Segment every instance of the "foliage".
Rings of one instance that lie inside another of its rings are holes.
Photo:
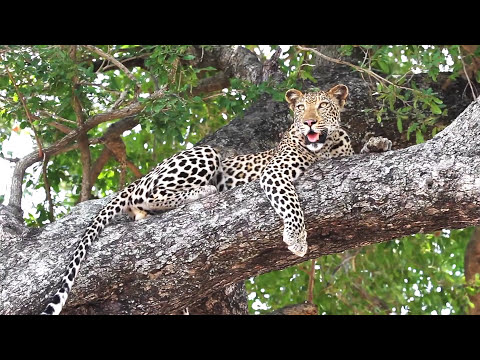
[[[324,256],[316,261],[315,282],[313,301],[318,307],[321,314],[465,314],[471,304],[467,295],[478,292],[478,288],[465,286],[463,259],[465,248],[471,234],[471,229],[438,232],[434,234],[419,234],[401,239],[362,248],[358,251],[352,250],[339,254]],[[467,66],[475,63],[474,57],[480,55],[478,48],[474,53],[464,53],[459,45],[443,46],[393,46],[389,45],[375,46],[346,46],[341,47],[343,54],[351,55],[355,47],[360,48],[365,56],[361,67],[377,71],[390,82],[371,82],[372,93],[384,102],[378,109],[364,109],[374,112],[378,121],[396,121],[398,132],[405,133],[408,140],[413,134],[417,143],[421,143],[443,129],[440,120],[447,115],[447,110],[431,87],[419,87],[413,79],[413,74],[421,72],[428,74],[433,85],[437,80],[441,71],[449,71],[449,80],[465,74],[462,60]],[[267,313],[287,305],[306,301],[308,297],[308,286],[311,264],[307,262],[297,266],[259,276],[246,282],[249,298],[250,313]],[[294,60],[289,68],[291,78],[315,81],[312,74],[314,58],[305,53],[294,52],[290,49],[288,59]],[[478,68],[473,67],[475,80],[480,79]]]
[[[439,231],[434,234],[419,234],[388,242],[369,246],[319,258],[316,263],[314,295],[313,301],[318,307],[321,314],[465,314],[470,303],[467,295],[474,290],[465,285],[463,266],[464,250],[474,228],[464,230]],[[307,262],[297,266],[259,276],[247,282],[251,313],[267,313],[275,309],[294,303],[301,303],[307,299],[308,271],[311,265]]]
[[[364,60],[360,65],[364,68],[373,69],[381,74],[393,84],[376,82],[375,95],[384,102],[382,106],[374,111],[377,119],[380,123],[385,117],[396,121],[399,132],[405,132],[408,140],[412,134],[415,134],[416,143],[421,143],[432,137],[445,126],[441,123],[442,118],[447,117],[447,110],[441,99],[437,97],[431,87],[422,87],[416,83],[414,74],[426,73],[433,84],[438,81],[439,74],[448,72],[448,78],[442,80],[442,86],[448,86],[448,81],[455,79],[460,76],[468,76],[471,80],[480,78],[480,72],[475,59],[480,53],[480,49],[473,50],[467,45],[362,45],[354,46],[348,45],[341,48],[341,52],[346,55],[351,54],[355,47],[361,50],[365,55]],[[409,120],[408,127],[404,126],[404,120]]]
[[[51,123],[56,122],[69,129],[77,128],[76,114],[72,105],[74,95],[79,97],[85,117],[90,117],[106,111],[124,95],[124,103],[134,100],[134,82],[123,72],[112,66],[106,68],[104,59],[81,46],[77,46],[74,57],[70,46],[9,46],[0,49],[0,142],[7,140],[13,131],[20,132],[25,128],[33,136],[36,131],[43,147],[53,144],[65,135]],[[192,91],[200,79],[213,75],[216,69],[212,67],[197,68],[189,64],[196,58],[190,53],[188,45],[176,46],[172,45],[148,46],[113,45],[97,47],[118,59],[145,58],[145,68],[137,66],[130,70],[140,88],[141,94],[148,94],[161,87],[165,87],[165,97],[152,101],[140,95],[140,101],[145,102],[145,108],[139,116],[141,126],[124,133],[123,140],[127,149],[127,159],[134,159],[135,164],[144,174],[163,159],[195,143],[241,114],[267,88],[266,83],[254,88],[239,79],[232,79],[229,89],[217,93],[192,95]],[[48,165],[49,181],[56,210],[61,205],[73,206],[79,201],[82,167],[79,151],[69,151],[53,157]],[[117,190],[120,177],[120,165],[116,160],[109,160],[92,188],[92,197],[100,197]],[[46,202],[33,205],[37,212],[25,218],[27,224],[40,226],[48,222]],[[43,178],[35,171],[25,174],[25,192],[33,192],[45,187]],[[101,124],[88,132],[89,138],[100,138],[113,121]],[[90,149],[93,162],[100,156],[103,145],[92,145]],[[28,110],[34,118],[33,124],[29,122],[26,111],[19,97],[19,93],[25,98]],[[125,181],[130,182],[135,179],[134,174],[128,171]],[[17,87],[13,87],[9,72]],[[57,216],[64,212],[55,211]]]
[[[188,45],[103,45],[96,48],[120,61],[139,61],[129,68],[132,77],[85,46],[0,46],[0,157],[16,156],[2,150],[2,143],[14,133],[28,132],[33,140],[36,133],[42,147],[46,147],[60,140],[65,135],[54,122],[68,129],[77,129],[79,120],[73,106],[75,96],[80,101],[85,119],[106,111],[116,104],[119,109],[137,98],[146,106],[138,116],[140,124],[122,135],[127,157],[143,174],[165,158],[195,143],[241,114],[264,93],[270,94],[276,101],[284,101],[284,92],[304,80],[316,84],[313,74],[317,57],[294,47],[282,47],[279,66],[286,76],[285,81],[274,87],[268,82],[253,86],[243,80],[232,78],[227,88],[209,93],[196,93],[195,89],[204,79],[218,75],[218,70],[211,66],[200,67],[195,54]],[[322,314],[374,314],[405,313],[414,314],[447,313],[464,314],[469,306],[467,294],[476,290],[465,286],[463,270],[463,253],[472,229],[417,235],[317,259],[313,298]],[[363,60],[354,65],[381,75],[386,81],[379,81],[362,74],[371,86],[372,94],[382,101],[382,107],[369,109],[379,121],[395,121],[399,132],[421,143],[443,129],[441,119],[447,115],[447,109],[432,88],[415,82],[415,73],[426,73],[434,85],[446,70],[451,81],[466,74],[474,81],[480,81],[480,74],[476,66],[479,50],[456,45],[423,46],[419,45],[344,45],[339,50],[345,55],[361,52]],[[298,266],[262,275],[247,282],[251,312],[265,313],[288,304],[302,302],[307,299],[310,261]],[[74,149],[49,158],[47,176],[57,218],[68,212],[80,199],[82,164],[79,151]],[[106,163],[92,188],[92,197],[102,197],[118,190],[121,174],[121,165],[113,158]],[[41,174],[41,163],[29,168],[24,178],[25,194],[41,191],[46,185]],[[47,201],[35,203],[25,220],[30,226],[41,226],[49,222]],[[244,45],[264,61],[278,46]],[[114,120],[99,125],[89,131],[89,139],[100,139]],[[103,144],[92,144],[90,148],[92,163],[99,159]],[[166,95],[153,101],[146,96],[163,86]],[[124,180],[130,182],[136,178],[129,169]],[[27,109],[32,115],[32,119],[27,118]]]

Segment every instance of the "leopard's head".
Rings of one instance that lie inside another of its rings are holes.
[[[304,94],[300,91],[295,89],[291,89],[286,92],[285,96],[290,108],[294,114],[294,124],[304,137],[305,143],[308,149],[314,152],[319,151],[324,145],[328,135],[340,129],[340,111],[343,107],[348,94],[348,89],[345,85],[339,84],[326,91],[319,91],[307,92]]]

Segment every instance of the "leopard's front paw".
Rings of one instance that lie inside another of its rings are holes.
[[[360,152],[361,154],[373,152],[379,153],[380,152],[385,152],[391,150],[392,144],[392,142],[388,139],[384,137],[371,137],[363,147]]]
[[[306,240],[307,234],[305,230],[302,230],[300,234],[296,236],[292,234],[286,229],[284,231],[283,241],[288,245],[288,249],[296,255],[302,257],[306,254],[308,247]]]
[[[288,246],[288,248],[291,252],[300,257],[302,257],[307,253],[308,247],[307,242],[299,242],[292,245]]]

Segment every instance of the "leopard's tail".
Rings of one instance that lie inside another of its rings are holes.
[[[97,239],[99,235],[104,228],[114,217],[128,207],[129,186],[122,191],[103,208],[96,216],[85,232],[81,239],[78,243],[61,282],[60,288],[55,294],[42,313],[42,315],[56,315],[60,313],[67,300],[68,295],[72,288],[75,279],[79,271],[81,262],[84,260],[87,251],[93,241]]]

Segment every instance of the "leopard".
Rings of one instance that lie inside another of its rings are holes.
[[[211,145],[200,145],[181,151],[162,161],[144,176],[131,183],[113,197],[95,216],[77,244],[60,283],[60,288],[46,306],[42,314],[49,315],[58,315],[64,306],[88,249],[109,222],[120,213],[125,213],[133,220],[139,220],[162,211],[173,209],[205,197],[210,196],[259,179],[262,188],[277,214],[281,216],[284,222],[283,240],[291,252],[298,256],[305,256],[307,249],[305,224],[301,207],[293,183],[317,160],[354,154],[349,135],[340,127],[340,114],[348,95],[348,89],[345,85],[339,84],[326,91],[321,90],[303,93],[299,90],[291,89],[286,92],[285,98],[293,114],[293,122],[276,147],[259,153],[222,158],[221,151]]]

